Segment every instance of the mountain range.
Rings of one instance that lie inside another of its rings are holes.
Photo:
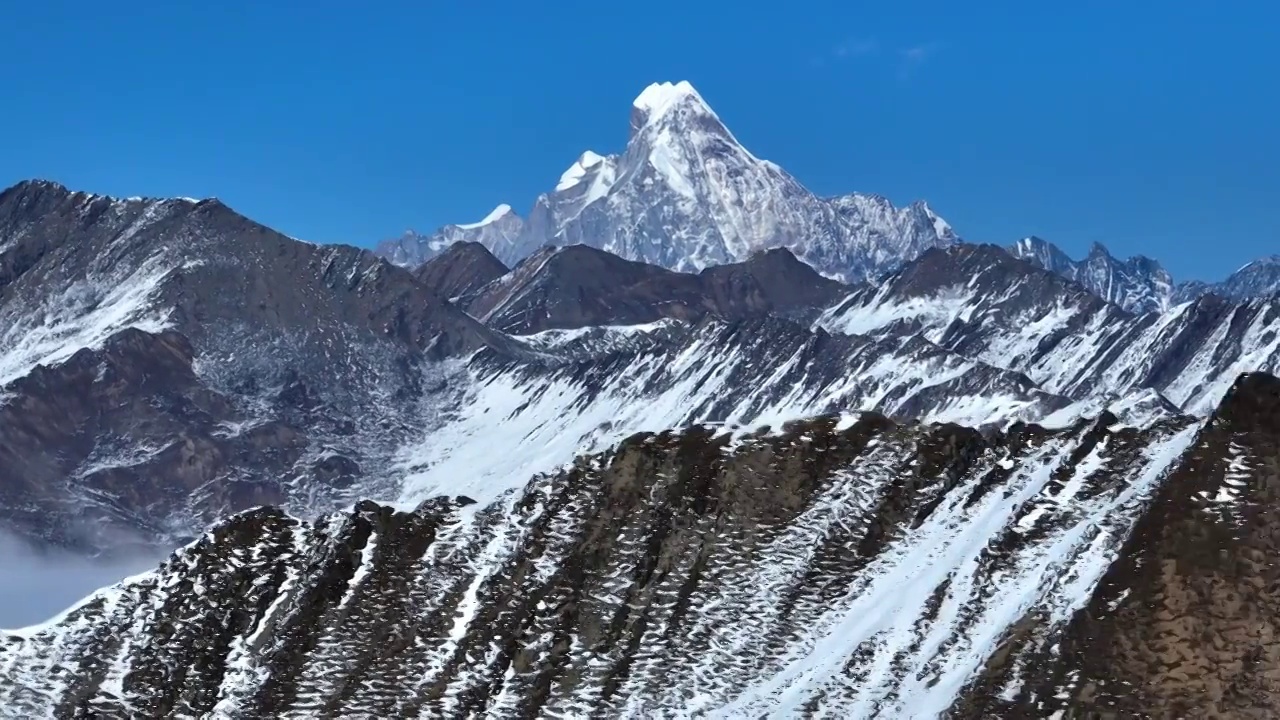
[[[932,247],[946,247],[961,240],[952,227],[921,200],[899,209],[882,196],[858,193],[819,199],[774,163],[759,159],[741,145],[689,82],[652,84],[633,101],[629,139],[622,154],[603,156],[588,150],[567,169],[553,190],[538,197],[526,220],[504,202],[480,222],[445,226],[428,236],[409,231],[399,238],[380,243],[375,251],[395,264],[415,268],[458,242],[481,243],[506,265],[513,265],[546,245],[590,245],[623,257],[680,271],[698,271],[714,265],[743,261],[759,250],[784,247],[825,276],[847,282],[872,281]],[[1134,313],[1161,311],[1210,293],[1238,301],[1280,292],[1280,255],[1250,262],[1222,282],[1175,281],[1158,261],[1142,256],[1118,260],[1102,245],[1094,242],[1086,258],[1076,261],[1049,241],[1031,235],[1007,248],[1017,257],[1073,280],[1098,296]]]
[[[1094,242],[1086,258],[1075,262],[1056,246],[1044,240],[1033,236],[1019,241],[1008,249],[1013,255],[1077,282],[1095,294],[1128,310],[1139,313],[1168,310],[1175,305],[1210,294],[1234,300],[1265,297],[1280,291],[1280,256],[1271,256],[1250,262],[1221,282],[1186,281],[1176,284],[1167,271],[1155,260],[1140,255],[1122,261],[1115,258],[1100,244]]]
[[[30,180],[0,193],[0,529],[35,547],[105,558],[147,548],[173,552],[158,568],[99,591],[43,625],[0,632],[0,705],[26,717],[732,717],[791,716],[885,717],[1268,716],[1280,709],[1271,645],[1276,464],[1280,459],[1280,304],[1271,261],[1253,263],[1217,287],[1178,285],[1152,260],[1117,261],[1099,246],[1081,263],[1034,237],[1009,247],[964,242],[922,202],[900,209],[875,196],[814,197],[781,169],[745,151],[693,88],[682,83],[651,86],[634,102],[628,147],[619,155],[584,154],[524,220],[502,205],[484,221],[367,250],[300,242],[245,218],[218,200],[113,198]]]
[[[834,198],[818,198],[776,164],[758,158],[742,146],[689,82],[655,84],[645,89],[632,104],[628,143],[621,154],[603,156],[588,150],[567,169],[553,190],[538,197],[526,220],[503,204],[480,223],[448,226],[425,238],[413,233],[380,245],[376,251],[399,265],[416,266],[458,241],[480,242],[506,264],[514,264],[546,245],[590,245],[628,259],[688,272],[747,259],[755,252],[783,246],[827,277],[851,282],[870,279],[931,247],[950,245],[958,240],[951,228],[922,201],[899,209],[883,197],[856,193]]]

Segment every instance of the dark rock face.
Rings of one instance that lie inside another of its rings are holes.
[[[527,334],[555,328],[574,328],[604,324],[636,324],[652,322],[665,317],[691,319],[703,313],[700,287],[695,276],[673,272],[657,266],[628,260],[585,245],[574,245],[561,248],[547,247],[523,261],[507,275],[487,286],[467,308],[470,313],[493,327],[508,332]]]
[[[413,275],[422,284],[443,298],[455,300],[465,307],[479,290],[506,273],[510,270],[482,244],[474,242],[459,242],[450,246],[447,250],[414,269]]]
[[[716,314],[727,319],[737,319],[766,313],[801,319],[811,319],[820,311],[829,307],[850,291],[848,286],[822,276],[784,247],[753,254],[747,261],[703,269],[699,276]]]
[[[1163,483],[1094,593],[1064,628],[1049,629],[1030,624],[1008,639],[998,662],[991,663],[975,689],[963,716],[1045,716],[1061,710],[1068,717],[1274,717],[1280,710],[1280,661],[1274,639],[1280,614],[1275,557],[1279,548],[1275,513],[1280,491],[1280,381],[1266,374],[1242,375],[1173,474]],[[991,691],[1002,684],[1011,689],[1002,696]]]
[[[746,261],[707,269],[696,275],[676,272],[653,265],[630,261],[583,244],[560,248],[545,248],[520,264],[511,273],[490,283],[467,307],[469,313],[500,330],[524,335],[550,329],[572,329],[600,325],[637,325],[669,318],[693,323],[708,315],[730,320],[771,314],[802,318],[814,316],[848,291],[848,287],[823,277],[784,248],[756,254]]]
[[[439,297],[405,271],[356,248],[315,246],[285,237],[236,214],[216,200],[123,200],[69,191],[53,183],[28,181],[0,194],[0,419],[0,474],[12,494],[0,510],[4,524],[38,542],[68,542],[87,552],[134,536],[164,543],[189,535],[226,511],[271,501],[299,509],[355,499],[357,477],[384,483],[396,447],[419,429],[424,363],[488,346],[504,352],[511,344]]]
[[[243,419],[226,397],[207,388],[192,372],[192,349],[184,336],[171,332],[154,335],[132,329],[112,336],[100,350],[83,349],[56,367],[41,367],[5,389],[12,395],[0,409],[0,465],[4,470],[0,500],[8,529],[58,545],[81,548],[121,550],[131,542],[147,543],[154,539],[144,533],[172,534],[215,521],[226,514],[259,505],[284,503],[286,495],[279,481],[304,452],[306,435],[282,423],[264,423],[242,430]]]
[[[368,504],[311,525],[265,508],[228,521],[151,574],[94,597],[56,624],[3,639],[5,705],[31,712],[268,717],[297,713],[313,716],[549,716],[587,712],[646,717],[696,709],[754,716],[782,712],[930,716],[969,700],[962,686],[989,661],[1005,632],[1042,617],[1063,617],[1090,596],[1104,567],[1091,572],[1093,557],[1117,552],[1148,499],[1192,442],[1196,429],[1177,422],[1145,430],[1108,430],[1112,417],[1056,433],[1025,425],[986,435],[954,426],[900,426],[870,414],[853,423],[827,418],[789,425],[777,433],[732,437],[703,430],[637,435],[606,454],[584,457],[560,475],[536,478],[524,489],[478,511],[440,498],[407,513]],[[65,682],[45,669],[54,657],[75,660]],[[1066,575],[1043,572],[1050,557],[1080,570]]]

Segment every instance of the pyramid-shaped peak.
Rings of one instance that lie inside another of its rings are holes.
[[[1104,245],[1097,241],[1091,243],[1087,258],[1105,258],[1110,259],[1113,257],[1108,249]]]

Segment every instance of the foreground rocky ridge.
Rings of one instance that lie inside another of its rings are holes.
[[[1255,398],[1279,392],[1273,377],[1244,378],[1207,425],[1178,418],[1142,430],[1119,427],[1109,415],[1055,432],[1023,423],[987,435],[953,425],[898,425],[879,415],[821,418],[748,434],[702,429],[639,435],[482,506],[437,497],[406,513],[370,503],[312,524],[266,508],[228,520],[153,572],[97,594],[49,625],[3,636],[4,705],[32,713],[213,717],[364,716],[672,716],[690,713],[930,717],[948,712],[980,718],[992,702],[1021,702],[1030,716],[1049,717],[1046,692],[1064,695],[1052,707],[1090,708],[1084,685],[1051,689],[1054,677],[1072,672],[1075,655],[1032,654],[1076,633],[1082,610],[1105,618],[1103,600],[1124,587],[1137,598],[1183,572],[1179,563],[1156,575],[1108,575],[1113,558],[1135,553],[1147,525],[1197,521],[1205,507],[1163,500],[1211,485],[1235,488],[1232,507],[1265,509],[1254,469],[1276,462],[1276,429]],[[1226,656],[1252,658],[1246,646],[1223,646]],[[1177,636],[1189,652],[1203,641],[1191,634]],[[1143,682],[1148,665],[1131,665],[1130,677]],[[1240,449],[1224,457],[1224,431]]]
[[[1087,604],[1058,632],[1043,634],[1022,627],[1009,635],[975,687],[967,710],[997,716],[1037,716],[1066,710],[1067,716],[1158,717],[1273,717],[1280,713],[1280,649],[1275,638],[1280,627],[1280,598],[1277,594],[1277,503],[1280,485],[1280,382],[1268,374],[1246,374],[1236,381],[1227,400],[1206,425],[1173,474],[1162,483]]]

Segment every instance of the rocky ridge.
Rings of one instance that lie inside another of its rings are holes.
[[[94,596],[53,623],[5,636],[0,652],[11,671],[5,705],[35,713],[214,717],[480,715],[532,717],[593,713],[627,717],[669,717],[687,713],[981,716],[984,700],[1023,691],[1035,716],[1041,716],[1039,685],[994,680],[997,665],[1050,677],[1070,669],[1070,654],[1032,664],[1016,643],[1045,648],[1110,591],[1107,567],[1199,456],[1216,455],[1215,423],[1249,407],[1242,385],[1207,426],[1183,419],[1139,429],[1115,427],[1111,416],[1053,432],[1026,424],[988,435],[950,425],[898,425],[878,415],[820,418],[748,435],[703,429],[636,435],[605,453],[588,456],[483,506],[441,497],[401,511],[368,503],[311,524],[266,508],[230,519],[153,572]],[[1237,467],[1262,467],[1265,447],[1248,444]],[[1073,686],[1056,706],[1089,708],[1089,694]],[[1230,487],[1249,486],[1248,469],[1233,471]],[[76,671],[65,677],[52,669],[69,661]],[[1243,658],[1249,648],[1231,646],[1225,654]]]

